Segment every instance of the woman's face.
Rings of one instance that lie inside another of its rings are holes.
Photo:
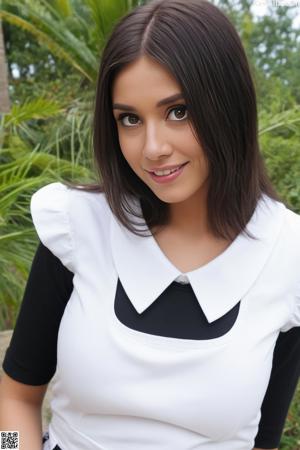
[[[183,202],[192,197],[200,195],[202,197],[207,188],[208,174],[208,165],[201,147],[194,136],[185,104],[185,100],[182,96],[180,86],[164,67],[147,57],[142,57],[136,61],[130,64],[119,73],[114,81],[112,94],[113,106],[113,113],[116,120],[121,151],[130,166],[135,173],[153,192],[159,199],[167,203]],[[168,169],[177,170],[170,175]],[[167,101],[170,96],[174,98]]]

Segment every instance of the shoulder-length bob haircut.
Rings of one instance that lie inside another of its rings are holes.
[[[117,128],[112,111],[112,88],[115,76],[126,66],[144,55],[152,58],[172,74],[182,89],[189,114],[189,119],[198,141],[201,145],[209,165],[209,179],[207,205],[209,225],[215,236],[233,240],[241,232],[253,237],[245,229],[263,193],[274,199],[280,200],[267,175],[259,148],[258,140],[256,94],[247,58],[238,34],[231,22],[219,8],[205,0],[154,0],[135,8],[120,20],[109,37],[102,55],[98,79],[95,106],[93,139],[95,163],[102,183],[97,189],[104,191],[109,205],[116,218],[133,233],[141,235],[137,222],[129,218],[138,215],[128,200],[132,196],[139,200],[147,227],[155,227],[168,223],[168,204],[161,201],[132,170],[123,156],[119,144]],[[90,185],[85,185],[86,190],[96,190]]]

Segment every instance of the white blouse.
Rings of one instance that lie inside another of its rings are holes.
[[[41,188],[33,194],[31,202],[32,219],[40,240],[74,275],[73,282],[74,288],[63,315],[58,333],[57,368],[54,379],[51,422],[49,426],[50,448],[57,446],[71,450],[252,450],[260,418],[260,408],[269,382],[274,347],[279,333],[300,325],[300,217],[282,204],[263,196],[246,228],[259,239],[253,241],[243,234],[239,235],[223,253],[202,267],[183,274],[168,260],[153,237],[136,236],[121,225],[113,215],[103,193],[92,193],[71,189],[56,181]],[[223,336],[207,340],[181,339],[148,334],[129,328],[119,321],[113,309],[118,277],[136,311],[142,314],[174,280],[188,280],[209,323],[219,319],[240,302],[238,317],[231,329]]]

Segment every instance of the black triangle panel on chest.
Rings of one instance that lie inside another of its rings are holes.
[[[200,340],[206,340],[218,338],[226,334],[233,326],[238,317],[240,306],[240,301],[233,308],[220,318],[210,323],[207,320],[196,297],[190,284],[182,284],[174,281],[165,290],[143,313],[139,314],[134,307],[129,298],[119,278],[118,280],[114,304],[115,314],[121,323],[131,329],[152,335],[173,338]]]

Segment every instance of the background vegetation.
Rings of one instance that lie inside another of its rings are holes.
[[[96,77],[102,49],[114,23],[142,0],[2,0],[0,6],[7,64],[11,109],[3,115],[0,107],[0,330],[13,328],[37,242],[29,211],[30,196],[40,187],[52,181],[65,180],[86,182],[95,180],[91,147],[91,125]],[[297,12],[297,7],[269,5],[268,12],[264,17],[253,17],[251,0],[214,0],[232,19],[243,41],[252,69],[258,97],[260,145],[272,180],[283,199],[294,211],[300,213],[300,85],[299,81],[300,61],[300,30],[293,27],[293,18]],[[300,393],[298,389],[287,420],[281,448],[285,450],[300,450]]]

